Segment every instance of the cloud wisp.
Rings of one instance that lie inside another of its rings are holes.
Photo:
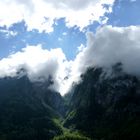
[[[74,61],[67,61],[66,57],[61,48],[53,49],[49,50],[41,48],[41,45],[35,46],[28,46],[21,51],[14,54],[12,54],[8,57],[0,60],[0,77],[10,76],[14,77],[21,68],[26,69],[29,79],[34,82],[40,80],[41,78],[48,79],[50,75],[55,83],[50,87],[58,91],[63,95],[69,91],[73,82],[78,82],[80,79],[80,75],[85,72],[88,67],[104,67],[108,68],[117,63],[120,62],[123,64],[123,70],[128,73],[133,75],[140,76],[140,36],[140,26],[120,27],[105,26],[97,29],[96,34],[89,32],[87,34],[87,45],[81,47]]]
[[[52,32],[53,30],[53,25],[57,19],[64,18],[66,23],[67,27],[71,27],[76,26],[80,28],[81,31],[84,27],[85,27],[93,23],[93,21],[99,21],[100,23],[103,22],[100,17],[104,16],[106,12],[112,12],[112,7],[115,0],[58,0],[60,1],[54,0],[27,0],[29,1],[23,0],[4,0],[6,1],[0,0],[0,26],[4,26],[6,25],[8,27],[15,23],[23,21],[27,24],[28,30],[36,29],[40,31],[39,32],[45,31],[46,32]],[[105,4],[109,5],[108,9],[103,6]],[[107,17],[103,19],[107,20]]]

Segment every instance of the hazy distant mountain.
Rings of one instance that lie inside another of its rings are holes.
[[[69,112],[64,123],[64,126],[71,128],[74,130],[77,129],[81,131],[92,139],[103,140],[136,140],[140,139],[140,81],[137,77],[124,73],[121,68],[121,64],[119,63],[112,67],[112,71],[108,74],[104,72],[102,68],[89,68],[86,73],[81,76],[82,80],[81,83],[75,86],[74,92],[70,101],[69,108]]]

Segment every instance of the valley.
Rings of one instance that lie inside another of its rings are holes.
[[[122,71],[120,62],[112,67],[112,73],[108,76],[106,72],[101,68],[89,68],[81,77],[81,82],[73,85],[72,90],[63,97],[57,92],[50,89],[49,86],[53,83],[49,78],[48,81],[32,83],[25,74],[20,77],[6,77],[0,79],[0,139],[3,140],[135,140],[140,138],[140,81],[138,77],[127,74]]]

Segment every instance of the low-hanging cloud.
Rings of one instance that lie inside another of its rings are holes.
[[[107,67],[114,65],[116,63],[120,62],[123,64],[123,68],[125,72],[132,73],[130,74],[140,75],[140,54],[140,27],[133,26],[127,27],[120,27],[104,26],[104,27],[97,29],[97,31],[95,35],[92,33],[87,33],[87,46],[83,52],[82,53],[79,59],[82,60],[83,68],[86,66],[90,66]]]
[[[0,62],[0,77],[10,76],[12,77],[16,76],[17,72],[22,68],[26,69],[28,77],[32,82],[40,80],[40,78],[47,79],[51,76],[54,83],[51,88],[52,88],[59,92],[63,95],[69,91],[71,87],[73,82],[79,82],[80,78],[80,75],[86,71],[88,67],[104,67],[108,68],[117,63],[120,62],[122,63],[123,69],[126,73],[135,75],[140,77],[140,26],[120,27],[105,26],[97,29],[96,34],[89,32],[87,34],[87,42],[86,46],[81,45],[75,60],[67,61],[66,57],[61,48],[53,49],[49,50],[41,48],[41,45],[35,46],[28,46],[21,51],[11,55],[7,58],[3,58]]]
[[[67,91],[69,91],[71,87],[73,82],[79,82],[80,80],[80,75],[84,73],[87,69],[89,67],[97,67],[110,68],[117,63],[121,62],[123,67],[124,72],[138,76],[140,76],[140,47],[140,26],[120,27],[105,26],[98,29],[97,28],[96,34],[91,33],[93,32],[88,32],[86,36],[87,36],[87,42],[86,46],[81,45],[80,48],[78,47],[79,52],[76,57],[75,60],[68,63],[69,65],[68,79],[66,79],[61,83],[60,90],[62,94],[67,93]]]
[[[96,34],[91,33],[93,32],[88,32],[87,35],[87,44],[84,48],[82,44],[82,50],[80,50],[72,64],[71,70],[69,74],[69,79],[66,80],[64,86],[61,86],[63,93],[64,93],[70,89],[73,82],[79,82],[80,80],[80,75],[86,72],[87,68],[92,67],[102,67],[106,69],[110,68],[117,63],[122,63],[122,67],[124,72],[137,76],[140,76],[140,26],[120,27],[105,26],[98,29],[97,28]]]
[[[66,70],[67,64],[65,64],[66,60],[66,58],[64,54],[60,48],[48,50],[41,47],[41,45],[37,45],[39,46],[27,46],[27,47],[22,49],[22,51],[16,53],[11,55],[7,58],[0,60],[0,77],[2,78],[8,76],[13,77],[17,76],[17,74],[21,69],[25,69],[27,74],[27,75],[32,82],[43,80],[46,80],[51,76],[54,83],[52,88],[59,89],[59,83],[65,78],[66,74]]]
[[[47,32],[52,32],[53,30],[53,25],[57,19],[64,18],[65,18],[66,24],[69,27],[78,26],[81,30],[85,27],[89,25],[94,21],[98,21],[101,23],[102,21],[100,17],[105,16],[105,12],[106,13],[112,12],[112,7],[114,3],[115,0],[58,0],[60,1],[54,0],[0,0],[0,26],[4,26],[6,25],[8,27],[15,23],[22,22],[20,21],[25,21],[26,24],[28,28],[28,30],[36,29],[40,32],[44,31]],[[108,4],[110,9],[104,8],[103,4]]]

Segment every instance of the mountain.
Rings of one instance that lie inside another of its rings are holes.
[[[62,134],[62,128],[57,124],[55,120],[61,118],[61,114],[63,110],[64,106],[63,108],[64,101],[59,93],[56,92],[49,89],[49,85],[52,83],[49,80],[44,82],[39,82],[31,83],[25,73],[25,75],[14,77],[13,78],[9,77],[1,78],[0,81],[0,140],[49,140],[53,138],[55,136]]]
[[[26,71],[22,70],[18,72],[16,77],[6,77],[0,79],[0,140],[91,140],[136,140],[140,139],[140,77],[132,76],[134,75],[127,74],[123,71],[121,62],[111,67],[108,71],[103,68],[88,68],[86,72],[81,75],[81,81],[78,83],[73,83],[72,90],[67,94],[63,97],[57,92],[51,89],[50,87],[53,83],[51,76],[46,80],[40,77],[39,81],[35,82],[31,82],[28,77]]]
[[[136,140],[140,139],[140,80],[138,77],[127,74],[123,72],[121,63],[117,63],[117,64],[113,66],[110,72],[105,72],[104,68],[89,68],[85,74],[81,75],[81,82],[75,86],[74,93],[72,93],[71,98],[69,102],[69,109],[66,118],[64,122],[64,126],[73,130],[73,131],[78,130],[85,135],[92,139],[99,140]]]

